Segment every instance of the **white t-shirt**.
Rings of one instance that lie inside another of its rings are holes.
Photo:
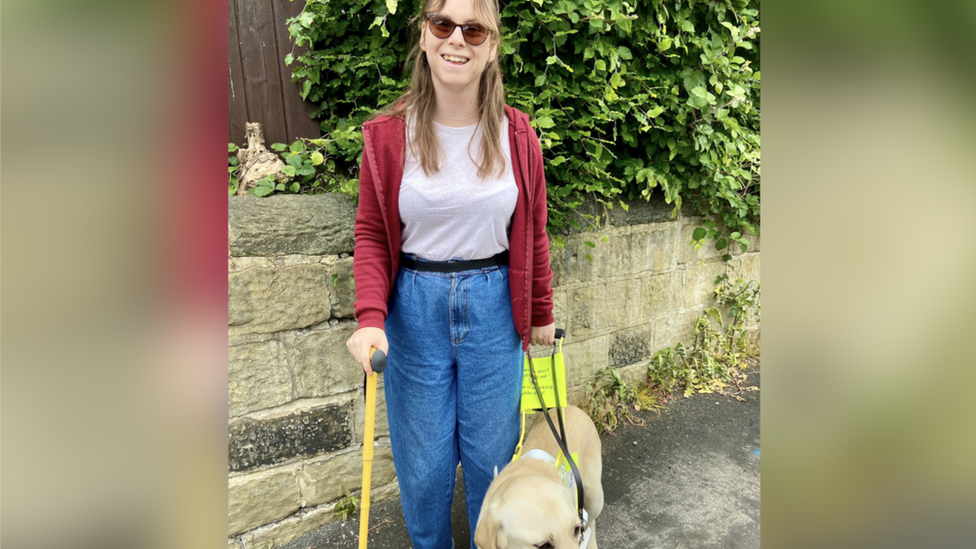
[[[508,135],[509,122],[506,116],[501,127],[501,144],[504,155],[505,167],[502,177],[493,174],[484,179],[477,177],[477,167],[471,158],[479,158],[483,126],[478,124],[461,128],[453,128],[434,123],[441,144],[440,171],[426,176],[417,157],[412,154],[408,145],[399,197],[399,208],[402,227],[401,251],[434,261],[483,259],[509,249],[509,231],[519,191],[515,182]],[[407,139],[410,143],[412,124],[407,123]]]

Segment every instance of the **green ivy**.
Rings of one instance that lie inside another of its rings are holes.
[[[358,196],[358,181],[355,168],[340,171],[336,162],[337,155],[349,147],[350,142],[362,137],[351,127],[314,139],[303,138],[290,144],[274,143],[269,147],[278,153],[285,164],[281,171],[281,177],[268,176],[258,181],[256,187],[250,188],[247,193],[260,197],[276,193],[310,194],[331,193],[340,193]],[[229,195],[233,196],[238,190],[239,162],[235,154],[228,156],[229,169]],[[236,144],[228,143],[228,153],[235,153],[240,149]]]
[[[543,146],[550,200],[550,225],[555,230],[581,226],[576,213],[589,196],[610,208],[661,194],[676,210],[685,207],[707,216],[707,224],[696,231],[692,243],[699,247],[706,238],[723,250],[733,241],[746,249],[745,233],[758,234],[760,222],[760,133],[759,0],[664,1],[654,0],[516,0],[503,2],[502,66],[510,104],[531,114]],[[330,153],[340,179],[358,164],[363,144],[358,128],[368,116],[400,96],[408,82],[402,68],[415,37],[407,25],[420,3],[391,0],[308,0],[302,14],[287,21],[294,44],[310,48],[302,56],[287,55],[285,61],[293,67],[293,81],[301,83],[303,98],[317,106],[314,115],[324,133],[349,135]]]

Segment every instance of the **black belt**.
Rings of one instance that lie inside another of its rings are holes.
[[[403,254],[400,257],[400,265],[406,268],[421,271],[444,272],[444,273],[465,271],[507,265],[509,262],[509,253],[507,250],[486,259],[441,262],[431,261],[418,261],[410,258]]]

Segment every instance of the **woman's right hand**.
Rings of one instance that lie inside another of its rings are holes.
[[[389,346],[387,340],[384,330],[373,327],[365,327],[356,330],[346,343],[347,347],[353,358],[362,365],[364,372],[368,375],[372,374],[369,354],[370,348],[375,348],[382,351],[387,354]]]

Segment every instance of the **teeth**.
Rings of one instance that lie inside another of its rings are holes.
[[[442,55],[443,58],[449,61],[460,63],[465,63],[469,60],[467,58],[459,57],[448,55]]]

